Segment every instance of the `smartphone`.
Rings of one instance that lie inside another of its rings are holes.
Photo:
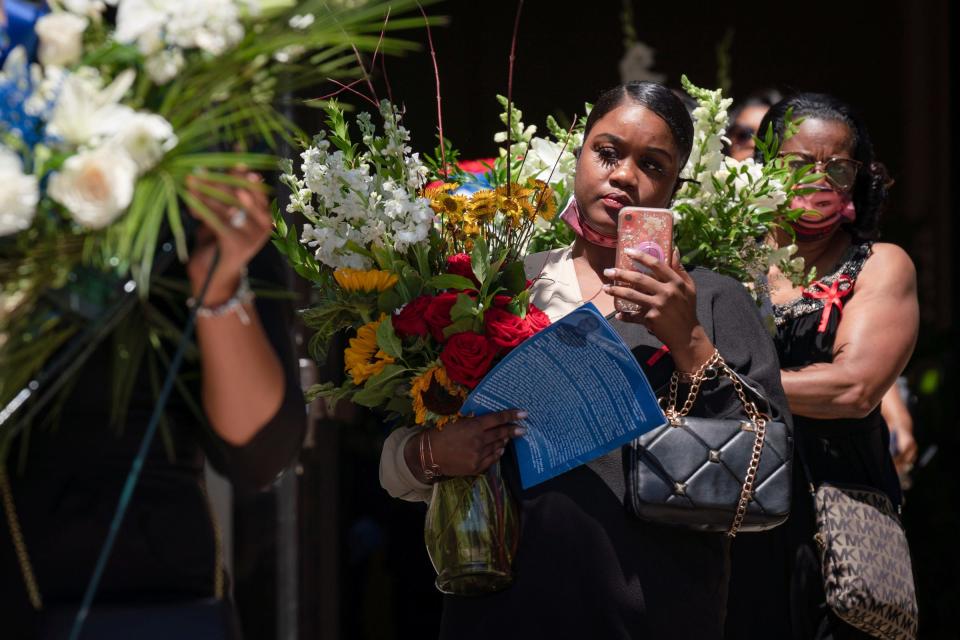
[[[625,207],[619,212],[618,225],[618,237],[616,257],[616,267],[620,269],[648,272],[647,268],[625,254],[625,249],[636,249],[654,257],[660,261],[669,263],[672,259],[673,247],[672,239],[673,231],[673,212],[667,209],[636,207]],[[640,307],[634,303],[615,298],[615,307],[618,311],[631,313],[640,311]],[[614,282],[619,286],[625,283]]]

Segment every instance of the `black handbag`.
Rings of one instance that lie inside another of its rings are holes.
[[[725,532],[731,538],[741,531],[763,531],[783,523],[789,515],[792,486],[792,433],[785,422],[773,421],[747,399],[746,389],[762,400],[762,395],[751,388],[725,363],[718,351],[692,376],[689,394],[682,408],[676,409],[680,373],[673,372],[666,409],[667,424],[640,437],[628,446],[628,472],[627,505],[635,516],[646,521],[708,532]],[[749,419],[714,419],[689,416],[703,382],[720,376],[729,377]]]

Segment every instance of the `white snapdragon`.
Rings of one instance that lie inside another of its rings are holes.
[[[68,158],[59,171],[53,174],[49,180],[48,193],[52,199],[64,206],[73,219],[82,226],[93,229],[106,227],[124,213],[131,203],[137,174],[137,165],[123,150],[112,145],[104,145],[90,151],[84,151]]]
[[[381,108],[385,122],[383,136],[376,136],[370,118],[362,116],[357,118],[367,149],[352,160],[341,150],[331,152],[329,140],[319,138],[301,154],[301,177],[292,173],[284,174],[283,181],[291,188],[291,199],[286,211],[300,213],[308,219],[300,240],[312,249],[319,262],[332,267],[370,268],[372,264],[369,259],[351,250],[350,244],[362,247],[387,246],[401,252],[427,238],[434,222],[434,213],[427,199],[417,196],[416,191],[422,186],[427,170],[407,144],[409,132],[399,124],[400,114],[386,103]]]
[[[67,12],[57,12],[44,15],[36,22],[34,29],[39,41],[38,58],[43,65],[62,66],[69,66],[79,61],[83,52],[83,35],[89,23],[88,17]]]
[[[0,236],[10,235],[29,228],[33,220],[39,200],[39,192],[37,180],[35,176],[23,173],[23,167],[19,156],[7,147],[0,145],[0,184],[4,185],[0,192]]]

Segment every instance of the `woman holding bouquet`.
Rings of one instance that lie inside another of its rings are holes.
[[[198,296],[219,251],[219,259],[196,317],[198,359],[187,363],[165,409],[165,429],[151,448],[86,623],[84,637],[127,637],[131,619],[151,630],[151,637],[233,637],[234,624],[218,537],[204,488],[204,455],[243,492],[267,486],[298,453],[305,424],[304,404],[287,327],[292,313],[287,302],[255,298],[247,284],[247,271],[256,286],[286,286],[286,270],[272,247],[264,247],[273,226],[261,178],[255,173],[237,172],[235,188],[193,178],[192,195],[220,220],[199,226],[186,270],[176,262],[161,276],[189,284],[191,295]],[[164,370],[141,366],[129,384],[129,402],[125,420],[112,430],[111,360],[130,355],[128,331],[144,331],[135,318],[139,312],[162,314],[173,329],[185,318],[184,299],[152,293],[150,299],[97,348],[62,401],[60,416],[49,415],[16,442],[8,460],[23,459],[22,474],[9,464],[9,480],[18,532],[0,524],[0,589],[5,628],[14,637],[65,637],[92,573],[126,477],[154,405]],[[209,427],[201,422],[192,398],[198,399]]]
[[[815,519],[809,485],[830,482],[874,487],[887,495],[894,506],[901,502],[900,487],[889,448],[889,432],[880,411],[881,401],[908,362],[917,337],[919,315],[914,264],[897,245],[877,242],[879,218],[891,182],[882,164],[875,161],[871,139],[862,119],[847,105],[830,95],[801,93],[777,103],[765,116],[761,131],[770,125],[782,137],[788,113],[803,119],[796,134],[785,141],[780,155],[798,166],[808,166],[822,175],[813,194],[795,198],[792,205],[810,210],[795,223],[797,253],[809,268],[815,267],[818,280],[804,289],[794,287],[774,267],[769,276],[777,329],[776,339],[784,387],[795,422],[795,451],[799,456],[795,471],[794,508],[784,528],[746,538],[735,550],[734,582],[744,586],[735,590],[727,625],[729,638],[871,638],[840,619],[826,605],[818,550],[814,543]],[[792,241],[784,234],[778,240],[782,247]]]
[[[624,507],[627,478],[621,449],[525,491],[521,491],[508,439],[524,435],[517,422],[525,416],[519,409],[455,422],[430,435],[434,462],[443,476],[476,475],[502,458],[505,477],[520,505],[521,533],[513,585],[500,593],[476,597],[447,596],[442,623],[442,638],[721,638],[727,588],[728,540],[721,534],[707,534],[646,523],[630,515]],[[667,207],[680,184],[679,175],[692,148],[693,128],[684,105],[669,89],[655,83],[637,82],[619,86],[601,95],[589,117],[577,162],[575,196],[563,216],[577,234],[572,246],[531,256],[526,261],[527,277],[533,279],[531,302],[555,320],[591,300],[635,353],[654,389],[665,387],[674,370],[693,373],[718,350],[729,364],[768,401],[765,411],[777,420],[785,409],[775,351],[752,300],[739,283],[700,268],[684,269],[675,255],[669,265],[640,254],[633,257],[650,269],[649,274],[614,269],[618,213],[625,206]],[[381,484],[395,497],[429,502],[431,486],[418,454],[418,431],[400,429],[386,440],[381,461]],[[743,409],[729,382],[707,381],[693,413],[715,418],[741,414]],[[615,313],[615,298],[639,304],[641,311],[629,315]]]

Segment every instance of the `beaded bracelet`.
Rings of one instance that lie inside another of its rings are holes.
[[[241,275],[236,291],[226,302],[214,307],[209,307],[205,305],[197,305],[196,298],[190,297],[186,302],[187,307],[195,310],[197,316],[206,318],[215,317],[222,317],[233,313],[237,314],[242,325],[249,325],[251,321],[243,305],[251,303],[256,296],[250,287],[245,269]]]

